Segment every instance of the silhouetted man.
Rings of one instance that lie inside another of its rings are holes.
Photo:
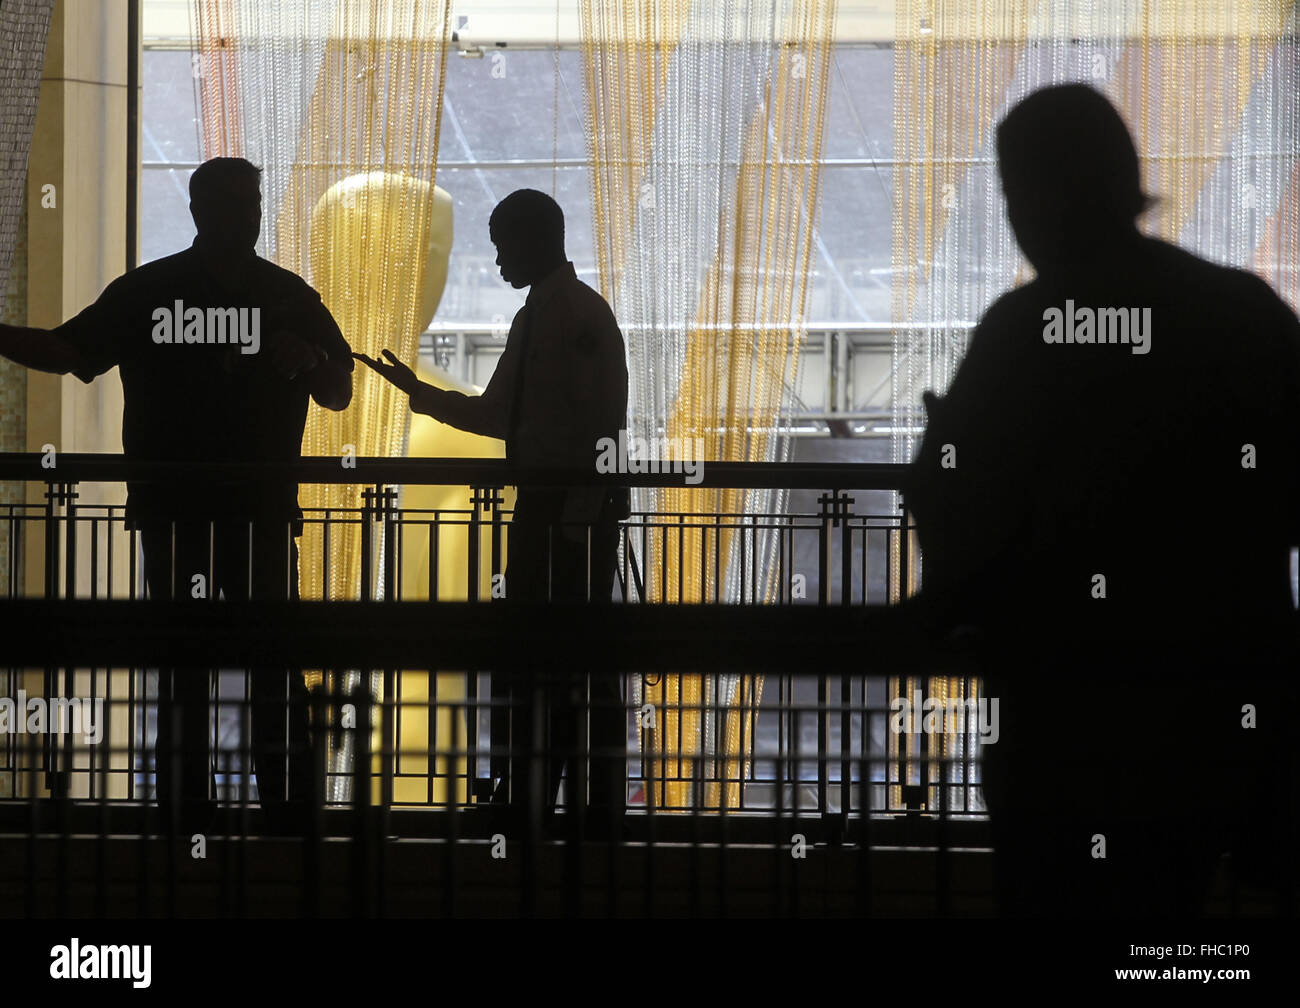
[[[565,254],[563,211],[549,196],[534,190],[519,190],[504,198],[491,214],[489,228],[502,278],[516,288],[532,288],[513,321],[505,348],[484,394],[472,397],[424,384],[388,350],[386,364],[356,355],[409,395],[412,409],[463,430],[505,440],[507,460],[526,468],[593,469],[600,439],[624,437],[628,380],[622,334],[606,301],[578,279]],[[520,486],[509,534],[505,592],[514,602],[608,603],[612,597],[619,520],[626,515],[626,491],[612,493],[601,487],[524,487]],[[544,708],[549,711],[549,740],[544,774],[546,805],[553,808],[566,761],[571,816],[577,809],[583,769],[569,754],[585,752],[586,655],[578,649],[548,659]],[[617,680],[604,673],[590,676],[590,826],[597,832],[619,818],[625,805],[626,718]],[[515,767],[499,785],[492,801],[499,804],[509,796],[517,825],[530,797],[521,759],[534,749],[533,723],[547,724],[531,700],[527,677],[515,676],[510,738]]]
[[[1134,221],[1146,207],[1135,149],[1120,116],[1099,93],[1079,85],[1037,91],[1008,114],[997,133],[999,165],[1012,229],[1038,276],[989,307],[944,398],[925,396],[930,419],[905,495],[917,522],[924,563],[924,597],[948,627],[969,623],[985,628],[991,646],[987,690],[1001,699],[1001,741],[984,749],[1001,906],[1006,913],[1195,913],[1200,909],[1221,851],[1232,848],[1239,877],[1276,885],[1285,857],[1287,759],[1276,731],[1287,714],[1286,688],[1267,668],[1272,652],[1293,647],[1288,548],[1299,540],[1300,322],[1262,279],[1213,264],[1138,232]],[[1258,728],[1242,727],[1247,704],[1257,712]]]
[[[86,382],[118,365],[124,388],[123,451],[130,461],[198,463],[265,463],[269,472],[299,459],[309,397],[327,409],[343,410],[351,400],[351,350],[316,292],[298,277],[256,255],[261,220],[260,170],[241,158],[215,158],[195,169],[188,186],[197,236],[189,249],[131,270],[108,286],[96,302],[53,331],[5,326],[0,332],[0,353],[28,367],[59,374],[71,372]],[[189,481],[129,482],[126,519],[140,531],[147,588],[152,598],[284,599],[297,597],[297,537],[302,526],[293,480],[245,480],[237,483],[201,476]],[[206,831],[212,819],[208,676],[202,669],[160,669],[156,760],[157,798],[171,829]],[[305,685],[297,671],[250,669],[253,747],[259,797],[273,831],[301,824],[301,807],[312,795]]]

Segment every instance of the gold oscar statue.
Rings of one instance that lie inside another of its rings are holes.
[[[434,317],[446,283],[453,232],[453,204],[448,193],[421,180],[389,171],[349,176],[329,188],[315,204],[310,224],[312,280],[354,349],[375,357],[388,346],[414,365],[422,381],[472,394],[482,391],[435,366],[415,362],[419,338]],[[467,724],[462,705],[466,696],[466,674],[460,671],[399,671],[397,695],[401,704],[399,750],[393,765],[393,802],[409,805],[466,801],[466,759]],[[304,454],[338,454],[344,444],[354,444],[356,454],[401,454],[403,440],[407,457],[504,457],[503,442],[470,434],[409,411],[407,400],[366,368],[356,368],[354,404],[343,416],[313,410]],[[401,531],[401,600],[429,599],[430,532],[436,511],[444,523],[438,532],[436,584],[439,600],[464,600],[467,596],[469,486],[415,485],[404,487],[400,501],[407,519]],[[319,527],[309,524],[304,535],[301,579],[304,597],[322,597],[324,586],[354,586],[360,583],[360,536],[334,533],[326,572]],[[316,500],[332,491],[357,495],[360,487],[304,487],[304,507],[357,506],[342,496]],[[484,540],[480,584],[490,584],[490,552]],[[379,799],[382,764],[376,755],[371,800]],[[430,737],[430,688],[437,712]],[[378,675],[370,683],[378,701],[383,696]],[[372,752],[381,752],[376,716]],[[383,235],[387,247],[371,249],[377,235]],[[436,661],[436,640],[430,655]]]

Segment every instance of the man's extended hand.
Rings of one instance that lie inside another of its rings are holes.
[[[388,363],[378,361],[362,353],[353,352],[353,357],[361,361],[402,391],[409,395],[416,391],[422,384],[413,370],[400,361],[390,350],[384,348],[382,352]]]
[[[66,374],[85,366],[86,362],[79,352],[53,330],[11,325],[0,323],[0,357],[6,358],[21,366],[53,374]]]

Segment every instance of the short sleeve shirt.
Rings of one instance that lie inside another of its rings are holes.
[[[55,331],[83,357],[84,365],[73,373],[86,383],[117,365],[124,388],[122,431],[124,455],[134,461],[294,463],[299,459],[310,393],[306,374],[287,380],[271,366],[268,349],[272,333],[288,329],[351,371],[350,348],[318,294],[304,280],[258,256],[252,259],[238,290],[223,288],[204,268],[194,247],[142,266],[113,281],[96,301]],[[202,480],[164,484],[130,483],[126,515],[133,522],[187,518],[300,518],[295,482],[226,482]]]

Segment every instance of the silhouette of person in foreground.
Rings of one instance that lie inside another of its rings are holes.
[[[1006,914],[1196,913],[1202,909],[1222,852],[1231,851],[1233,876],[1287,898],[1295,846],[1291,756],[1279,732],[1293,705],[1294,636],[1288,549],[1299,540],[1300,321],[1262,280],[1139,234],[1134,221],[1146,207],[1133,143],[1115,108],[1091,88],[1071,85],[1040,90],[1011,110],[997,131],[999,166],[1013,232],[1038,275],[989,307],[945,396],[925,395],[929,422],[906,488],[924,559],[923,603],[943,627],[979,626],[988,645],[987,693],[1001,699],[1001,742],[983,748],[1000,906]],[[1245,705],[1252,705],[1258,726],[1245,728]]]
[[[517,289],[531,287],[524,306],[513,319],[506,346],[484,393],[475,397],[425,384],[387,349],[386,363],[355,355],[408,395],[412,409],[463,430],[506,440],[506,460],[526,468],[594,469],[599,440],[625,436],[628,379],[623,338],[612,312],[600,294],[578,280],[564,250],[563,211],[547,194],[527,189],[511,193],[496,206],[488,224],[502,278]],[[512,828],[522,828],[533,803],[553,814],[562,773],[568,766],[569,829],[575,829],[580,815],[592,837],[618,831],[626,800],[626,713],[616,677],[603,673],[588,675],[580,644],[545,661],[540,684],[533,673],[511,673],[510,768],[494,791],[493,804],[511,806],[505,819]],[[610,603],[616,567],[618,522],[627,515],[627,491],[599,487],[520,487],[509,532],[505,591],[508,602]],[[590,799],[579,812],[586,775],[583,754],[590,752]],[[533,770],[530,753],[540,750],[546,754],[541,766]],[[590,690],[590,738],[585,696]],[[532,780],[541,781],[545,791],[539,795]],[[549,732],[548,743],[535,736]]]
[[[191,248],[131,270],[110,284],[93,304],[54,330],[6,327],[0,332],[0,353],[28,367],[59,374],[73,373],[87,383],[118,365],[124,389],[123,448],[127,460],[196,463],[265,462],[270,470],[299,460],[309,397],[330,410],[346,409],[352,395],[350,348],[316,292],[295,275],[257,256],[255,249],[261,222],[260,169],[241,158],[215,158],[195,169],[188,186],[197,234]],[[127,522],[139,530],[147,589],[152,598],[284,599],[297,597],[297,536],[302,530],[296,482],[280,479],[232,482],[201,476],[188,481],[128,483]],[[312,787],[305,686],[298,672],[281,668],[250,669],[252,744],[259,799],[273,832],[300,829]],[[207,832],[213,817],[207,669],[160,669],[156,771],[157,799],[171,830]]]

